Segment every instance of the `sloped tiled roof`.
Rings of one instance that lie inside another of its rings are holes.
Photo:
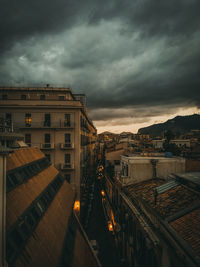
[[[19,267],[24,266],[34,267],[37,266],[58,266],[59,262],[66,231],[66,227],[72,210],[73,204],[74,193],[69,184],[65,181],[63,185],[59,191],[56,197],[51,204],[49,208],[42,219],[39,223],[35,231],[33,236],[29,240],[24,251],[19,257],[15,263],[15,266]]]
[[[7,230],[15,221],[28,207],[31,203],[46,187],[56,176],[58,174],[58,170],[56,169],[51,165],[46,169],[41,172],[37,175],[30,179],[25,183],[16,188],[7,194]]]
[[[166,218],[169,216],[171,216],[182,209],[184,209],[194,204],[199,201],[199,199],[200,195],[189,188],[181,184],[166,191],[160,194],[158,194],[156,204],[155,203],[155,196],[154,191],[156,187],[166,183],[166,181],[162,179],[156,178],[128,186],[127,185],[126,189],[130,196],[132,192],[137,196],[141,198],[149,204],[162,218]]]
[[[6,165],[7,171],[9,171],[13,169],[20,167],[29,163],[40,159],[46,156],[39,150],[40,149],[33,147],[35,148],[30,148],[15,150],[13,154],[10,154],[7,158],[7,167]]]
[[[170,223],[170,224],[174,229],[192,248],[196,253],[196,254],[200,256],[200,208],[198,208],[194,210],[175,220],[171,222]]]

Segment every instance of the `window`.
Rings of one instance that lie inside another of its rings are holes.
[[[25,95],[21,95],[21,100],[26,100],[27,98],[27,96]]]
[[[65,180],[66,179],[69,184],[71,180],[71,175],[70,174],[66,174],[65,176]]]
[[[46,133],[44,137],[45,141],[44,139],[45,145],[45,147],[50,147],[51,143],[50,145],[51,141],[51,136],[48,132],[47,135]]]
[[[49,114],[45,114],[44,121],[44,126],[50,127],[51,125],[51,115]]]
[[[64,95],[60,95],[59,94],[58,99],[61,101],[65,100],[65,96]]]
[[[71,123],[70,117],[71,118],[70,114],[65,114],[64,126],[66,127],[70,127]]]
[[[71,160],[71,155],[69,154],[65,154],[65,164],[70,164]]]
[[[68,133],[66,134],[65,135],[65,147],[70,147],[71,145],[71,135],[72,134]]]
[[[9,121],[13,120],[12,119],[12,117],[11,113],[6,113],[5,115],[5,119]]]
[[[40,95],[40,100],[45,100],[46,98],[46,96],[44,95]]]
[[[51,155],[49,154],[45,154],[45,155],[49,162],[51,162]]]
[[[31,145],[31,134],[27,133],[29,134],[25,134],[25,143],[29,145],[30,147]]]
[[[7,94],[3,94],[2,96],[2,100],[7,100],[8,99],[8,95]]]
[[[30,113],[26,113],[25,116],[25,123],[26,127],[31,127],[31,123],[32,119],[31,118],[31,114]]]

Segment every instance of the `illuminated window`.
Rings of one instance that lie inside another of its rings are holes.
[[[31,114],[30,113],[26,113],[25,116],[25,123],[26,127],[31,127],[31,123],[32,119],[31,118]]]

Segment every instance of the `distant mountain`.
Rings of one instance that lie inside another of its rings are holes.
[[[147,127],[141,128],[138,131],[139,134],[150,134],[151,137],[162,136],[162,133],[166,131],[167,130],[171,130],[174,134],[178,136],[178,135],[183,134],[190,131],[191,130],[195,129],[200,130],[200,115],[196,114],[192,114],[194,115],[184,116],[178,116],[163,123],[155,124]]]

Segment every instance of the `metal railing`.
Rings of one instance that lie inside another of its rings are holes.
[[[26,125],[25,121],[13,122],[14,128],[73,128],[75,127],[75,123],[69,123],[64,121],[64,120],[53,121],[52,120],[50,124],[43,121],[39,122],[35,121],[34,120],[33,118],[30,125]]]
[[[74,163],[63,163],[65,164],[61,163],[60,165],[60,169],[63,170],[67,170],[74,169]]]
[[[54,149],[55,148],[54,143],[41,143],[40,146],[41,149]]]
[[[74,143],[70,143],[72,142],[68,143],[60,143],[60,148],[63,149],[73,149],[74,147]]]

